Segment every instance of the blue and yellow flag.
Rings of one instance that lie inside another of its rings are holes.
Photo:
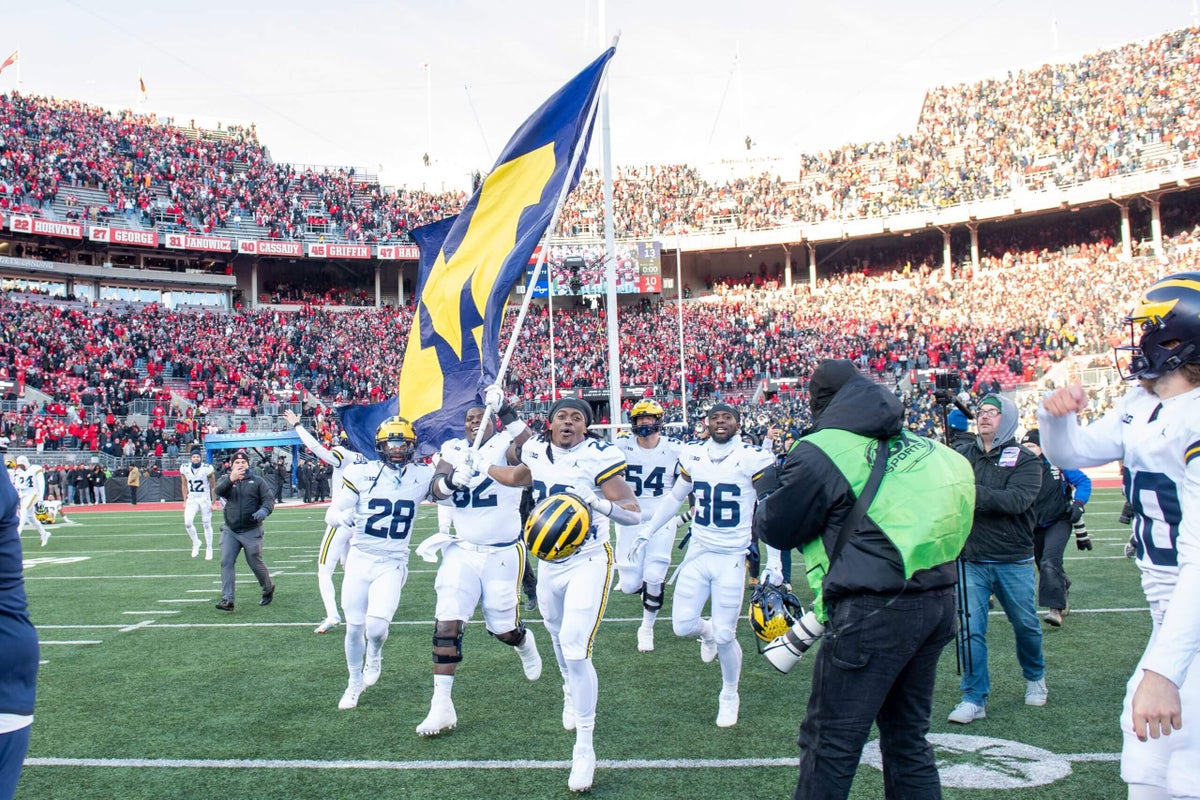
[[[375,404],[357,404],[338,406],[337,411],[341,426],[346,433],[351,448],[360,453],[370,460],[379,460],[375,447],[375,435],[380,423],[397,414],[397,397],[392,397]]]
[[[501,353],[499,335],[505,303],[516,282],[524,275],[530,257],[554,215],[565,182],[573,189],[585,162],[595,102],[605,69],[615,50],[610,48],[545,102],[511,138],[491,172],[458,215],[412,231],[420,250],[416,312],[399,379],[400,414],[414,424],[423,452],[429,452],[451,437],[461,436],[465,411],[497,377]]]

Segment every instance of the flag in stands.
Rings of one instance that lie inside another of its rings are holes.
[[[145,102],[147,95],[146,85],[139,71],[138,81],[139,85],[140,98],[140,102]]]
[[[20,51],[14,50],[13,53],[0,64],[0,74],[5,69],[17,63]]]
[[[524,275],[530,256],[548,227],[565,192],[576,185],[585,160],[598,91],[614,49],[610,48],[539,107],[512,137],[489,174],[458,215],[412,231],[420,250],[416,311],[399,378],[400,414],[414,424],[422,453],[429,453],[450,437],[461,436],[465,410],[496,377],[500,366],[500,328],[507,299],[515,283]]]
[[[345,430],[351,448],[360,453],[370,460],[379,460],[375,447],[375,435],[379,425],[385,420],[397,414],[397,398],[393,396],[381,402],[369,405],[359,404],[339,406],[337,410],[341,426]]]

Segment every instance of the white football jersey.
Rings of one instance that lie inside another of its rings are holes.
[[[626,478],[638,500],[644,519],[648,519],[657,509],[664,497],[670,494],[678,476],[678,463],[682,445],[679,441],[660,434],[658,443],[651,449],[642,448],[635,435],[619,439],[616,444],[623,454],[627,463]],[[618,526],[622,528],[641,526]]]
[[[567,451],[544,441],[529,441],[522,447],[522,461],[532,472],[534,501],[539,502],[549,495],[566,492],[576,485],[590,486],[597,495],[601,495],[600,484],[612,478],[621,476],[627,466],[621,450],[615,446],[592,438],[587,439]],[[609,543],[608,518],[593,512],[591,532],[586,542],[575,554],[555,563],[565,563],[578,555],[591,552]]]
[[[1065,468],[1081,468],[1121,460],[1124,491],[1134,510],[1133,529],[1137,547],[1137,562],[1142,572],[1142,584],[1157,624],[1169,617],[1163,631],[1154,637],[1152,649],[1163,653],[1152,657],[1149,650],[1143,665],[1168,677],[1177,676],[1200,646],[1200,588],[1194,580],[1179,586],[1198,596],[1181,597],[1175,592],[1180,566],[1200,567],[1200,387],[1164,401],[1136,385],[1119,400],[1113,410],[1091,425],[1080,428],[1071,415],[1056,418],[1039,411],[1043,445],[1054,462]],[[1182,613],[1171,615],[1167,600],[1173,609],[1178,604]]]
[[[188,499],[211,499],[209,478],[214,474],[214,468],[209,464],[202,463],[198,466],[194,466],[189,462],[182,467],[180,471],[186,481]]]
[[[402,471],[391,468],[380,461],[347,464],[343,479],[343,488],[356,496],[355,523],[350,545],[372,555],[393,556],[407,552],[419,504],[427,497],[434,468],[423,464],[408,464]]]
[[[31,465],[26,468],[9,472],[15,487],[20,497],[25,497],[29,495],[42,493],[39,489],[44,489],[43,467],[39,465]]]
[[[457,538],[480,545],[498,545],[515,543],[521,533],[520,503],[524,487],[508,487],[489,478],[485,478],[475,489],[457,489],[450,498],[453,503],[451,518]],[[480,446],[480,456],[487,459],[487,463],[499,466],[508,466],[507,451],[512,442],[512,435],[506,432],[498,432]],[[441,455],[453,463],[461,463],[465,453],[471,449],[471,442],[465,439],[450,439],[442,445]]]
[[[757,496],[753,484],[753,479],[776,462],[773,455],[758,447],[748,444],[737,445],[723,457],[712,458],[709,441],[683,444],[679,460],[680,478],[691,482],[695,501],[691,533],[694,541],[713,552],[736,552],[745,550],[750,546],[753,517]]]
[[[332,491],[336,492],[344,486],[344,479],[348,468],[353,465],[362,465],[382,462],[373,462],[358,452],[339,445],[330,449],[330,453],[334,460],[331,481]]]

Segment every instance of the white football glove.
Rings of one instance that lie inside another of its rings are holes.
[[[676,516],[676,527],[681,528],[691,523],[694,516],[691,506],[686,506]]]
[[[638,530],[638,531],[631,544],[628,554],[628,559],[631,564],[637,564],[641,562],[643,552],[653,533],[648,527],[644,526]]]
[[[465,474],[461,477],[465,479],[465,487],[470,490],[473,490],[490,478],[485,472],[474,472],[467,476]]]
[[[598,497],[589,485],[583,484],[577,484],[570,487],[568,491],[576,496],[593,510],[595,510],[598,503]]]
[[[762,567],[759,579],[762,584],[779,587],[783,582],[783,576],[781,571],[770,566]]]
[[[503,390],[498,384],[492,384],[486,388],[484,396],[485,398],[485,404],[491,413],[492,418],[497,417],[500,409],[504,404],[506,398]]]
[[[356,515],[354,509],[348,509],[341,514],[338,518],[338,528],[348,529],[356,527]]]

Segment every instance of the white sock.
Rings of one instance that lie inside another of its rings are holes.
[[[362,685],[363,681],[363,673],[364,655],[366,648],[365,625],[358,625],[346,624],[345,646],[346,658],[351,684]]]
[[[450,700],[454,679],[454,675],[434,675],[434,686],[433,699],[435,702],[439,700]]]
[[[594,727],[595,713],[598,694],[598,679],[593,663],[588,659],[568,660],[567,665],[569,674],[568,679],[573,705],[575,710],[577,730]]]
[[[743,654],[740,644],[735,639],[731,642],[718,645],[718,658],[721,668],[723,687],[723,693],[733,693],[737,692],[740,680],[740,675],[743,659]]]

